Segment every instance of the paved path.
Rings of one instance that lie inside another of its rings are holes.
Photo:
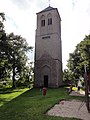
[[[83,102],[79,100],[63,100],[58,103],[60,104],[57,104],[46,113],[51,116],[56,116],[67,117],[76,118],[84,120],[90,120],[90,113],[88,113],[86,106],[86,104],[83,100]],[[69,95],[79,96],[83,96],[86,94],[82,93],[82,94],[78,92],[73,92]]]
[[[58,104],[57,104],[51,109],[46,113],[49,115],[54,116],[69,117],[74,118],[78,118],[84,120],[90,120],[90,113],[88,113],[85,102],[83,102],[75,100],[69,101],[64,100],[62,101]]]

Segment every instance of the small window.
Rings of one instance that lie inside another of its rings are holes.
[[[48,21],[48,25],[51,25],[52,23],[52,18],[49,18]]]
[[[41,25],[42,27],[45,26],[45,20],[41,20]]]

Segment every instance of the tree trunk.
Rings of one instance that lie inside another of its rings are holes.
[[[13,82],[12,88],[15,88],[16,87],[15,82],[15,61],[14,63],[15,59],[14,54],[13,56],[13,63],[12,68],[13,66],[12,70],[13,68],[13,74],[12,78]]]
[[[12,78],[13,82],[12,88],[13,88],[17,87],[15,85],[15,69],[13,67],[13,74]]]

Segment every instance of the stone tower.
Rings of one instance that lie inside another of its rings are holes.
[[[50,6],[38,13],[37,14],[37,27],[36,31],[35,48],[35,74],[34,78],[35,78],[34,82],[34,86],[37,87],[43,87],[41,86],[56,88],[62,85],[62,52],[61,35],[61,19],[58,11],[57,8],[54,8]]]

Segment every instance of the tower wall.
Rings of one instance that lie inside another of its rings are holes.
[[[37,13],[37,26],[36,33],[35,50],[35,79],[34,86],[37,87],[45,86],[48,87],[59,87],[62,83],[62,56],[61,39],[61,19],[59,15],[58,10],[49,6],[50,7],[46,8],[46,12],[45,10],[41,12]],[[53,24],[48,25],[48,19],[52,19],[51,23]],[[44,26],[41,26],[41,23],[42,21]]]

